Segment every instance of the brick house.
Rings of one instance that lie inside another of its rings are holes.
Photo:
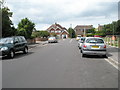
[[[54,24],[52,24],[47,30],[52,36],[52,33],[55,33],[59,39],[68,38],[69,36],[69,34],[66,28],[61,26],[62,25],[60,25],[56,23]]]
[[[93,27],[93,25],[77,25],[74,29],[76,33],[76,35],[86,36],[86,31],[92,29]]]

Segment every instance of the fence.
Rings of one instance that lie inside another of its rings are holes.
[[[109,35],[105,37],[104,38],[104,39],[107,45],[118,47],[120,48],[120,35],[117,35],[113,36]]]
[[[34,39],[27,39],[28,44],[32,44],[36,43],[36,40]]]
[[[36,41],[47,41],[49,39],[47,38],[35,38]]]

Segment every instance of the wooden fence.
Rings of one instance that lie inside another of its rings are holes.
[[[109,36],[104,37],[104,39],[106,43],[107,44],[112,46],[119,47],[120,49],[120,35],[117,35],[113,36],[109,35]]]

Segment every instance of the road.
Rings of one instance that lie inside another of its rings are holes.
[[[18,53],[14,59],[7,59],[7,58],[2,61],[2,69],[3,81],[2,79],[3,84],[3,88],[117,88],[118,86],[118,70],[108,63],[104,58],[96,56],[91,56],[83,58],[80,56],[82,56],[77,46],[77,41],[73,39],[68,39],[64,40],[60,40],[59,43],[53,43],[35,47],[36,48],[31,49],[27,55],[25,55]]]

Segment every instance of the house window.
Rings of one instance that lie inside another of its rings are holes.
[[[53,31],[52,29],[51,33],[55,32]]]
[[[58,32],[61,33],[61,31]]]
[[[56,34],[58,31],[55,31]]]

